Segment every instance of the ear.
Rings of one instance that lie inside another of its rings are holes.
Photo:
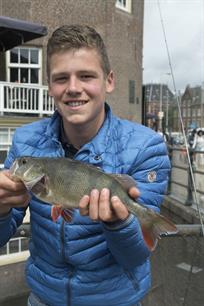
[[[115,86],[115,82],[113,70],[112,72],[112,69],[106,78],[106,93],[110,93],[114,90]]]

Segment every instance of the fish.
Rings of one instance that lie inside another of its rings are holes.
[[[34,157],[25,156],[15,159],[10,169],[10,175],[13,180],[21,180],[29,191],[42,201],[52,205],[51,212],[51,216],[53,221],[57,220],[59,216],[63,217],[65,221],[69,222],[72,220],[73,210],[79,208],[80,199],[85,195],[89,195],[92,189],[102,190],[104,188],[108,188],[112,196],[116,194],[127,208],[129,212],[136,216],[139,221],[144,239],[149,249],[153,251],[156,247],[159,238],[163,235],[173,234],[177,232],[177,228],[175,224],[165,217],[144,205],[140,204],[128,195],[128,191],[132,186],[136,186],[136,182],[131,176],[124,174],[112,174],[106,173],[94,165],[83,163],[83,162],[62,157]]]

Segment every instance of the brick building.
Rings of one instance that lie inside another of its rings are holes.
[[[171,114],[175,99],[174,95],[170,89],[169,88],[167,84],[157,83],[150,83],[152,84],[148,84],[144,85],[144,99],[146,118],[146,125],[156,130],[161,127],[158,125],[161,125],[160,119],[161,120],[162,118],[162,125],[162,129],[167,131],[172,130],[172,114]],[[162,117],[161,119],[160,117],[160,113]]]
[[[141,122],[142,84],[142,59],[144,0],[84,0],[25,0],[0,0],[0,15],[12,17],[43,24],[48,28],[48,36],[40,39],[34,40],[19,47],[14,49],[13,54],[9,51],[4,54],[0,53],[0,81],[14,82],[15,81],[28,84],[33,84],[46,85],[46,46],[47,40],[52,31],[61,25],[75,23],[87,24],[96,28],[102,36],[107,46],[112,67],[115,73],[116,79],[116,88],[114,92],[108,99],[113,111],[120,116]],[[21,58],[33,58],[32,67],[25,63],[18,62],[17,57]],[[19,77],[19,69],[21,74]]]
[[[204,87],[200,86],[191,87],[188,85],[185,90],[181,98],[181,113],[184,123],[185,128],[188,129],[195,127],[204,127]]]

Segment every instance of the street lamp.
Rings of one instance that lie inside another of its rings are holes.
[[[172,74],[169,72],[165,73],[160,75],[160,100],[158,116],[159,122],[159,129],[162,130],[162,122],[164,117],[164,113],[162,109],[163,92],[163,85],[161,80],[162,76],[162,75],[166,75],[170,76]],[[166,124],[165,131],[168,132],[168,112],[169,100],[168,83],[167,81],[166,96]]]

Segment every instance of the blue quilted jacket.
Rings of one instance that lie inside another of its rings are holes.
[[[71,223],[65,223],[60,217],[55,224],[51,219],[51,206],[40,201],[33,196],[29,205],[31,217],[31,227],[32,235],[29,246],[30,250],[30,257],[27,262],[26,271],[27,282],[33,292],[46,304],[52,306],[126,306],[135,305],[147,292],[151,285],[149,259],[150,253],[142,237],[141,230],[137,218],[131,215],[126,221],[108,225],[100,222],[93,222],[87,217],[80,216],[79,211],[75,210],[74,217]],[[158,211],[166,189],[168,174],[170,166],[166,148],[161,137],[149,128],[115,117],[107,105],[106,120],[96,136],[88,143],[81,148],[75,156],[75,159],[101,167],[105,172],[128,174],[134,178],[141,193],[138,202]],[[17,129],[13,139],[13,144],[5,163],[5,168],[9,168],[15,158],[21,156],[47,156],[51,157],[64,156],[64,151],[59,140],[59,134],[61,118],[56,111],[53,116],[24,126]],[[24,209],[13,209],[10,214],[0,220],[0,246],[4,245],[15,232],[17,227],[21,224],[25,213]]]

